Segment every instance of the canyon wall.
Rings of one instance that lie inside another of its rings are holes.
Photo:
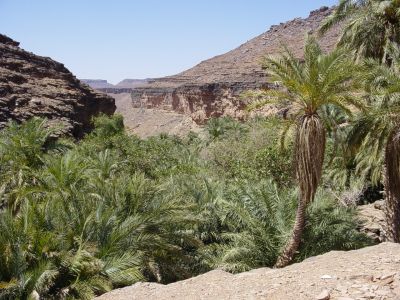
[[[62,123],[64,132],[79,138],[92,129],[91,121],[92,117],[101,113],[112,115],[116,108],[114,99],[100,92],[95,91],[87,85],[80,82],[64,65],[46,57],[42,57],[26,51],[19,47],[19,43],[0,33],[0,128],[2,128],[11,120],[22,122],[32,117],[37,116],[47,118],[50,123]]]
[[[282,50],[282,44],[286,45],[298,57],[302,56],[304,44],[307,34],[315,34],[323,20],[332,12],[331,8],[323,7],[313,12],[305,19],[300,18],[272,27],[266,32],[243,44],[237,48],[227,53],[202,62],[194,67],[177,75],[147,80],[143,82],[139,82],[139,86],[128,89],[124,88],[123,92],[131,91],[133,107],[151,108],[169,110],[190,115],[196,123],[202,124],[211,117],[230,116],[241,119],[246,101],[239,96],[246,90],[267,87],[268,79],[261,67],[262,58],[267,55],[278,55]],[[334,47],[338,38],[338,28],[335,28],[319,40],[322,48],[327,51]],[[101,90],[110,94],[122,92],[120,88],[116,87]]]

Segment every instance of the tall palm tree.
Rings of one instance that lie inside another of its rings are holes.
[[[290,102],[294,111],[293,116],[297,121],[287,124],[296,124],[295,139],[295,154],[296,174],[299,186],[299,202],[292,234],[276,263],[275,267],[283,267],[289,264],[298,249],[306,222],[306,209],[309,203],[313,201],[321,176],[324,157],[326,136],[324,123],[320,115],[321,110],[328,105],[334,105],[350,115],[352,107],[361,107],[361,101],[357,100],[354,92],[358,89],[357,80],[351,80],[355,73],[356,67],[351,58],[344,50],[336,50],[329,54],[324,55],[314,37],[308,37],[305,45],[304,62],[298,59],[287,49],[280,58],[265,58],[264,66],[275,82],[282,85],[283,89],[270,89],[262,92],[264,97],[252,105],[258,107],[273,102]]]
[[[326,19],[320,30],[322,34],[336,24],[344,22],[343,32],[338,44],[356,50],[359,56],[376,59],[378,62],[370,60],[366,62],[367,77],[366,84],[368,92],[372,93],[371,102],[372,106],[368,113],[360,116],[349,138],[352,144],[362,145],[358,158],[358,169],[363,169],[374,182],[383,179],[386,195],[386,214],[388,226],[388,237],[391,241],[400,242],[400,164],[398,156],[400,148],[399,142],[400,126],[398,117],[399,109],[398,97],[400,90],[399,72],[400,63],[399,59],[400,31],[400,0],[340,0],[339,4],[334,13]],[[380,63],[387,66],[379,66]]]
[[[391,68],[376,61],[369,60],[364,63],[367,71],[365,81],[371,95],[371,107],[367,111],[357,118],[353,128],[348,137],[350,143],[354,145],[360,145],[360,149],[357,159],[358,164],[357,168],[370,177],[372,181],[376,183],[381,180],[384,182],[386,198],[386,217],[388,226],[387,231],[388,239],[394,242],[400,242],[400,52],[398,48],[392,47],[391,54],[394,59]]]
[[[362,57],[375,58],[384,63],[390,63],[391,59],[388,53],[389,45],[394,42],[400,43],[400,0],[340,0],[333,14],[327,18],[320,28],[320,34],[324,33],[337,24],[342,24],[343,28],[342,33],[339,39],[339,45],[349,47],[356,50],[357,54]]]

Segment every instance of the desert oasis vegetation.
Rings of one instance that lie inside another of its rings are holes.
[[[117,85],[104,80],[78,79],[60,62],[23,50],[11,36],[0,34],[0,299],[243,299],[400,299],[400,0],[341,0],[331,5],[314,10],[308,16],[272,26],[269,30],[226,53],[204,61],[192,68],[173,76],[142,79],[126,79]]]

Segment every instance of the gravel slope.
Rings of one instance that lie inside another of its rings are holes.
[[[400,244],[384,243],[375,246],[348,252],[333,251],[323,255],[307,259],[301,263],[295,264],[283,269],[273,269],[263,268],[244,273],[233,275],[223,271],[217,270],[186,280],[167,285],[162,285],[154,283],[138,283],[132,286],[112,291],[97,298],[99,300],[155,299],[272,299],[318,299],[322,300],[327,299],[353,300],[364,299],[400,299]]]

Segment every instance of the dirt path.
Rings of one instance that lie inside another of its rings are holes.
[[[99,300],[152,299],[278,299],[286,300],[293,299],[337,299],[341,300],[382,299],[400,299],[400,244],[383,243],[375,246],[348,252],[341,252],[335,251],[319,256],[307,259],[301,263],[295,264],[283,269],[273,269],[263,268],[240,274],[232,275],[223,271],[217,270],[186,280],[167,285],[162,285],[154,283],[138,283],[132,286],[112,291],[97,298]]]

